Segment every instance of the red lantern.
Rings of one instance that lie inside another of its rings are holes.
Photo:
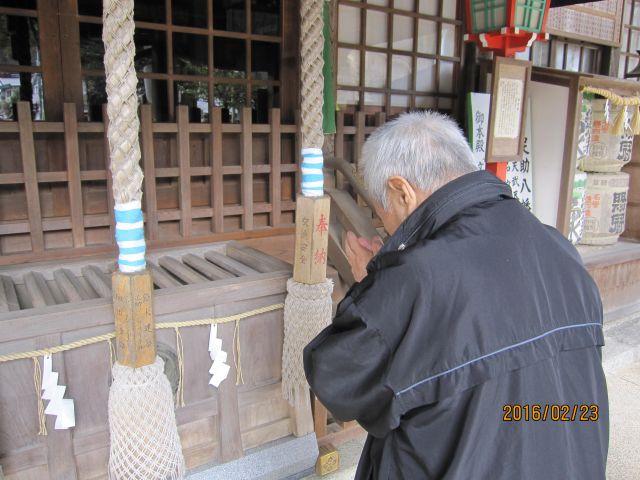
[[[529,47],[537,40],[547,40],[549,35],[545,32],[550,0],[466,0],[466,28],[465,41],[476,41],[483,51],[492,51],[502,56],[511,57]]]

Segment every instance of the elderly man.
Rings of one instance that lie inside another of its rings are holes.
[[[456,123],[439,113],[408,113],[374,131],[363,148],[362,165],[364,180],[390,238],[383,247],[379,240],[359,239],[350,233],[345,245],[357,283],[346,294],[331,325],[307,346],[304,353],[305,372],[313,392],[339,420],[357,420],[369,433],[356,474],[356,479],[442,479],[533,480],[604,479],[608,442],[608,405],[606,385],[601,364],[602,308],[599,293],[574,247],[556,230],[542,224],[512,197],[510,187],[486,171],[477,171],[469,148]]]

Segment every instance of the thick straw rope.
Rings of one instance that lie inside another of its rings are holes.
[[[310,340],[314,338],[330,323],[332,312],[332,299],[333,283],[331,279],[327,279],[322,283],[308,285],[289,279],[287,285],[288,294],[285,301],[284,320],[284,335],[286,340],[283,345],[282,376],[282,390],[283,396],[290,404],[294,404],[296,398],[303,398],[302,395],[308,395],[308,388],[303,363],[303,350]]]
[[[581,87],[581,91],[588,93],[592,93],[603,97],[611,101],[614,105],[621,106],[640,106],[640,97],[636,96],[624,97],[617,94],[607,89],[585,86]]]
[[[106,77],[106,91],[108,98],[107,108],[109,120],[108,135],[111,161],[110,166],[113,179],[113,194],[117,205],[141,200],[143,175],[139,163],[140,157],[137,85],[137,79],[134,66],[135,46],[133,38],[134,34],[133,8],[134,0],[104,0],[103,41],[105,45],[104,61]]]
[[[301,5],[301,122],[302,144],[304,148],[322,148],[324,140],[322,125],[323,93],[324,84],[323,69],[323,48],[324,44],[323,37],[323,0],[302,0]]]
[[[137,80],[134,63],[135,49],[134,38],[134,0],[103,0],[103,40],[105,48],[104,62],[105,66],[109,124],[108,133],[116,224],[116,238],[119,248],[118,266],[121,272],[130,273],[145,270],[145,246],[143,217],[140,206],[143,175],[139,163],[140,158]],[[135,368],[114,363],[112,370],[113,382],[109,391],[108,407],[110,446],[108,476],[110,480],[178,480],[184,478],[185,464],[177,428],[171,387],[162,367],[162,361],[157,356],[155,364]]]
[[[324,41],[323,32],[323,0],[302,0],[300,12],[301,16],[301,98],[302,166],[302,194],[311,197],[323,195],[323,164],[322,147],[324,142],[323,125],[323,103],[324,99],[323,56]],[[287,285],[288,294],[285,301],[284,318],[284,335],[282,365],[282,395],[292,406],[308,395],[308,386],[304,372],[302,353],[304,347],[331,321],[332,307],[331,295],[333,287],[332,281],[326,279],[321,283],[309,285],[289,279]]]

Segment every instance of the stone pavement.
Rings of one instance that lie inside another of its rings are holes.
[[[607,473],[607,480],[640,480],[640,361],[636,361],[631,365],[608,371],[607,378],[610,408],[610,440]],[[358,459],[364,442],[363,438],[348,442],[339,447],[341,466],[340,471],[324,477],[312,476],[307,479],[340,480],[348,480],[353,479]]]
[[[640,362],[634,362],[632,365],[607,373],[607,379],[610,407],[610,441],[607,474],[607,480],[640,480]]]

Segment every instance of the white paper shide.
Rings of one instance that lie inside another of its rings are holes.
[[[222,381],[226,379],[230,370],[230,366],[226,363],[227,357],[227,353],[222,350],[222,340],[217,337],[217,324],[212,324],[210,329],[209,348],[210,357],[213,362],[209,371],[212,376],[208,384],[218,388]]]
[[[59,373],[52,370],[52,358],[50,354],[43,357],[42,399],[49,401],[45,409],[45,414],[56,416],[55,429],[66,429],[75,427],[75,421],[74,400],[63,398],[67,387],[63,385],[58,385]]]

